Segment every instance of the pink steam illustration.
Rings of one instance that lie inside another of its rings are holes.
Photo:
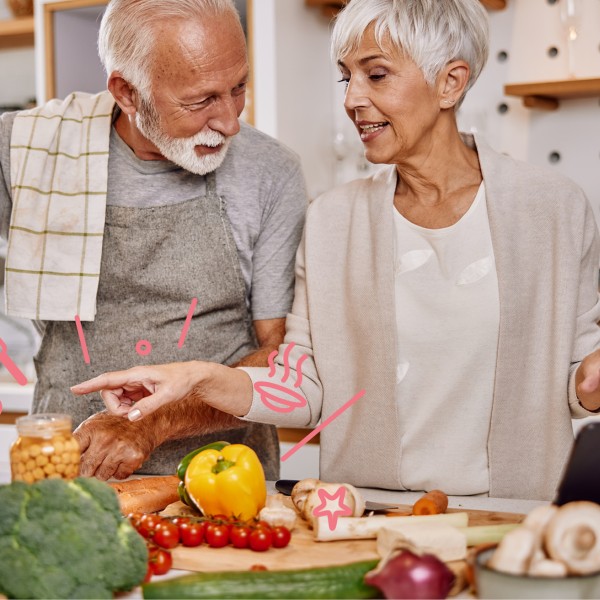
[[[280,383],[265,381],[259,381],[254,384],[254,388],[260,395],[260,399],[266,407],[276,412],[283,413],[288,413],[298,408],[304,407],[307,403],[306,399],[299,393],[281,384],[285,384],[289,378],[291,371],[289,357],[291,352],[295,346],[295,342],[291,342],[284,351],[283,359],[284,365],[284,373]],[[305,353],[297,360],[296,367],[297,377],[294,387],[297,388],[301,385],[302,379],[302,364],[308,358]],[[275,374],[276,370],[274,359],[278,352],[274,351],[268,356],[268,363],[270,368],[268,377],[273,378]]]

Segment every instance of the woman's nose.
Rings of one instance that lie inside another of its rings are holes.
[[[344,106],[347,111],[352,111],[365,106],[369,104],[370,101],[366,92],[363,86],[361,86],[359,81],[351,78],[347,85],[344,101]]]

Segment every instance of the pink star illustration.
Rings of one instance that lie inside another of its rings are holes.
[[[329,529],[334,531],[339,516],[352,516],[352,510],[348,505],[344,504],[344,500],[346,491],[346,487],[340,486],[334,494],[329,494],[324,488],[318,489],[318,496],[322,503],[313,510],[313,515],[317,517],[322,516],[328,516],[328,521]],[[327,507],[327,501],[337,501],[338,503],[339,510],[332,510]]]

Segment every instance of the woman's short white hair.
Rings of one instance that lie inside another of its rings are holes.
[[[487,60],[488,54],[488,20],[486,11],[479,0],[351,0],[337,17],[332,35],[332,57],[336,63],[357,48],[367,27],[373,23],[376,42],[381,46],[386,38],[405,55],[412,59],[423,73],[426,81],[432,86],[443,68],[453,60],[463,60],[469,64],[470,75],[465,92],[474,84]]]
[[[106,73],[120,72],[124,79],[144,94],[150,94],[149,57],[153,50],[156,42],[155,26],[166,20],[184,20],[228,13],[233,13],[240,19],[233,0],[110,0],[101,22],[98,40],[98,52]]]

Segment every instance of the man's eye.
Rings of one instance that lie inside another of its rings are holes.
[[[247,82],[240,84],[234,88],[233,93],[236,94],[241,94],[245,92],[247,87]]]

